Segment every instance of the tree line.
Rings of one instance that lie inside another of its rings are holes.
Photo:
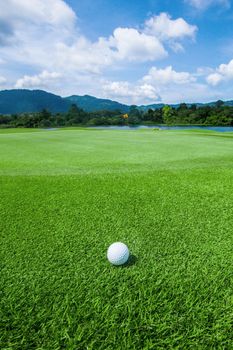
[[[189,106],[184,103],[180,104],[177,108],[166,105],[158,109],[150,109],[144,112],[138,109],[137,106],[131,106],[128,113],[123,114],[119,110],[111,111],[106,110],[93,112],[87,112],[73,104],[70,107],[67,113],[59,113],[53,114],[44,108],[41,112],[6,115],[0,115],[0,127],[50,128],[51,127],[74,126],[83,125],[90,126],[113,125],[127,125],[150,124],[183,125],[210,125],[233,126],[233,106],[225,106],[223,101],[217,101],[215,104],[211,105],[198,106],[194,104]]]

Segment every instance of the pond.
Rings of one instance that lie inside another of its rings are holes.
[[[137,126],[102,126],[90,127],[92,128],[99,129],[103,129],[108,130],[106,129],[117,130],[131,130],[146,129],[150,129],[157,128],[161,130],[181,130],[194,129],[209,130],[221,132],[233,132],[233,126],[195,126],[191,125],[181,126],[171,126],[151,125],[139,125]]]

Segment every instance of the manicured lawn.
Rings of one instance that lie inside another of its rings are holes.
[[[233,135],[210,132],[168,131],[126,131],[73,129],[66,130],[30,132],[4,131],[0,134],[0,269],[0,348],[5,350],[26,349],[50,350],[69,349],[125,350],[158,349],[232,349],[233,335]],[[109,245],[118,240],[127,244],[134,257],[126,267],[112,267],[106,259],[106,252]]]

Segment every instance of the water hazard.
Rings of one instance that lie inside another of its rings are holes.
[[[190,125],[184,126],[170,126],[152,125],[140,125],[136,126],[102,126],[90,127],[93,128],[98,129],[125,130],[129,130],[148,129],[152,129],[157,128],[161,130],[188,130],[192,129],[209,130],[220,132],[233,132],[233,126],[188,126]]]

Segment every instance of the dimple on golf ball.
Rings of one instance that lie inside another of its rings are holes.
[[[111,244],[108,249],[107,254],[108,261],[114,265],[122,265],[126,263],[129,257],[129,250],[127,246],[124,243],[120,242],[116,242],[112,244]]]

